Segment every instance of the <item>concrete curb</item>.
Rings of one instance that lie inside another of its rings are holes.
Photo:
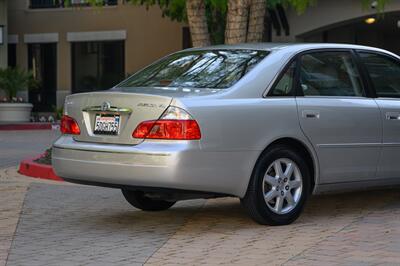
[[[39,157],[35,157],[35,158],[23,160],[20,164],[18,172],[23,175],[25,175],[31,177],[45,179],[59,181],[64,181],[63,179],[56,175],[51,165],[39,164],[33,161]]]

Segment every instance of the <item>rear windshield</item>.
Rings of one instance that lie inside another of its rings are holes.
[[[189,51],[173,54],[162,59],[142,70],[136,73],[118,85],[118,87],[158,87],[191,88],[211,88],[222,89],[230,87],[238,81],[268,54],[268,51],[250,50],[203,50],[201,51]]]

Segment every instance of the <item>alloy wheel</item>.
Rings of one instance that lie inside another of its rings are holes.
[[[280,158],[270,164],[264,176],[262,186],[264,199],[269,209],[277,214],[285,214],[290,212],[296,207],[300,200],[303,188],[302,176],[299,168],[296,163],[289,159],[285,158]]]

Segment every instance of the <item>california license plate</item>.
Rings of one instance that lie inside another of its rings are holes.
[[[119,134],[120,124],[120,116],[118,115],[96,114],[95,120],[94,133],[95,134],[113,135],[117,135]]]

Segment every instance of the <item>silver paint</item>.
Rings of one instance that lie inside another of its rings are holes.
[[[376,99],[360,97],[265,97],[286,64],[300,52],[317,49],[356,49],[378,51],[399,58],[395,55],[377,48],[340,44],[242,44],[233,46],[216,46],[203,49],[259,49],[271,51],[269,55],[233,86],[225,90],[202,89],[190,90],[179,89],[135,88],[133,93],[116,87],[108,91],[70,95],[66,98],[65,112],[80,122],[81,136],[62,135],[54,144],[53,163],[56,173],[62,177],[114,184],[173,188],[223,193],[240,197],[244,196],[256,162],[262,152],[274,141],[285,139],[297,140],[311,156],[314,167],[314,193],[336,190],[355,189],[370,186],[400,184],[400,166],[397,162],[400,152],[400,120],[386,120],[387,113],[400,114],[400,104],[398,99]],[[159,118],[169,105],[183,108],[195,118],[201,128],[202,138],[198,141],[170,141],[133,139],[131,133],[141,121]],[[115,106],[133,109],[132,114],[121,114],[121,131],[119,136],[99,136],[93,134],[92,124],[94,113],[81,110],[89,106],[100,106],[105,100]]]

